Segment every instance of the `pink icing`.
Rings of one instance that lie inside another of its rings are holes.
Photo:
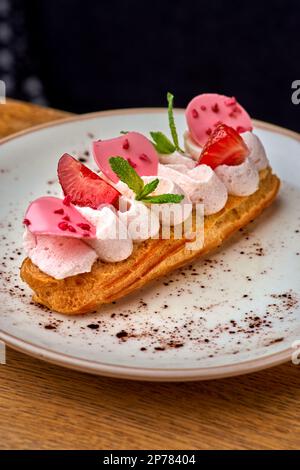
[[[100,141],[95,141],[93,144],[93,151],[95,160],[100,169],[104,174],[106,176],[116,184],[119,180],[116,175],[112,170],[109,163],[109,157],[120,156],[126,159],[132,166],[140,176],[150,176],[157,175],[158,167],[158,155],[153,145],[146,137],[139,133],[135,132],[131,132],[116,138]]]
[[[34,234],[52,235],[68,237],[92,239],[96,238],[96,228],[84,218],[78,210],[65,198],[64,200],[54,197],[41,197],[32,202],[28,208],[25,217],[24,222],[30,232]]]
[[[199,145],[203,146],[212,132],[219,123],[224,123],[229,126],[234,128],[237,132],[241,133],[253,130],[251,119],[250,117],[243,107],[238,103],[234,97],[230,98],[223,95],[215,94],[202,94],[192,99],[188,105],[186,111],[186,117],[189,130],[192,137]]]

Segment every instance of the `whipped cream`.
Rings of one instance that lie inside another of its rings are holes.
[[[199,203],[204,203],[204,212],[206,216],[220,211],[225,205],[228,197],[226,187],[211,168],[206,165],[199,165],[192,169],[184,173],[178,171],[168,166],[159,164],[158,172],[159,176],[168,177],[174,182],[182,188],[189,197],[192,203],[196,204]]]
[[[154,238],[158,235],[160,228],[160,224],[158,216],[141,202],[122,196],[119,200],[119,206],[118,217],[124,224],[127,227],[128,233],[132,240],[138,242],[143,241],[149,238]]]
[[[182,165],[186,166],[187,169],[191,169],[195,167],[196,166],[196,162],[188,156],[183,155],[179,152],[175,152],[171,154],[160,154],[159,157],[159,161],[161,164],[174,165]],[[198,156],[199,157],[200,153]]]
[[[263,145],[258,136],[251,132],[244,132],[241,136],[250,150],[250,153],[248,157],[250,161],[256,168],[259,172],[269,166],[269,162]]]
[[[127,228],[119,218],[114,210],[108,206],[104,206],[99,211],[88,207],[77,207],[78,211],[91,223],[96,227],[96,240],[92,240],[86,239],[85,242],[91,246],[96,252],[100,260],[107,262],[117,262],[125,260],[132,254],[133,248],[133,244],[132,240],[128,234]]]
[[[118,182],[114,184],[114,186],[121,194],[121,195],[125,196],[125,197],[130,199],[134,197],[134,194],[132,190],[124,183],[120,180]]]
[[[91,271],[92,267],[98,256],[94,250],[84,242],[79,239],[64,237],[49,235],[34,235],[26,229],[23,236],[23,246],[26,254],[34,264],[38,266],[40,270],[56,279],[62,279]]]
[[[177,171],[183,174],[187,174],[190,170],[189,169],[186,165],[182,164],[170,164],[166,165],[163,165],[166,167]]]
[[[167,176],[158,175],[159,183],[155,191],[151,195],[155,196],[163,194],[174,194],[183,195],[184,197],[180,203],[151,204],[151,211],[157,213],[162,226],[177,225],[182,223],[189,218],[192,212],[192,204],[190,199],[186,192],[170,178]],[[141,177],[146,184],[157,178],[157,176],[146,176]],[[158,164],[158,165],[167,168],[167,166]]]
[[[257,170],[247,157],[242,164],[234,166],[225,165],[221,165],[215,168],[215,172],[225,185],[227,189],[229,194],[236,196],[248,196],[254,193],[258,189],[259,183],[259,175]]]
[[[184,147],[187,154],[191,156],[194,160],[198,161],[203,148],[197,143],[194,140],[191,135],[189,131],[188,130],[183,134],[184,140]]]
[[[23,248],[27,256],[29,256],[30,251],[34,249],[36,247],[37,243],[36,236],[29,231],[27,227],[26,226],[23,235]]]

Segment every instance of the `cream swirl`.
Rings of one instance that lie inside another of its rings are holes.
[[[96,227],[97,240],[87,239],[84,241],[91,246],[96,252],[102,261],[111,262],[117,262],[125,260],[132,254],[133,248],[133,244],[132,240],[128,234],[127,228],[119,218],[114,210],[108,206],[104,206],[99,210],[95,210],[88,207],[76,207],[86,219]]]
[[[246,132],[241,135],[249,149],[250,153],[248,157],[251,163],[255,166],[258,171],[262,170],[268,167],[269,164],[264,147],[261,141],[255,133],[251,132]]]
[[[154,238],[158,235],[160,227],[159,219],[155,213],[151,211],[141,202],[122,196],[119,200],[119,206],[118,217],[127,227],[129,235],[133,241],[140,242],[150,238]]]
[[[222,181],[226,187],[229,194],[236,196],[248,196],[254,193],[258,189],[259,183],[259,176],[258,172],[255,167],[247,157],[242,164],[234,166],[225,165],[221,165],[215,168],[215,172]]]
[[[179,152],[175,152],[171,154],[160,154],[159,157],[159,161],[161,164],[170,165],[184,165],[187,169],[191,169],[195,167],[196,166],[196,162],[188,156],[183,155]]]
[[[184,140],[184,147],[187,154],[191,156],[194,160],[198,161],[203,148],[199,144],[195,142],[191,135],[189,131],[185,131],[184,136],[183,134]]]
[[[206,216],[220,211],[225,205],[227,201],[227,191],[225,186],[212,169],[206,165],[197,165],[195,168],[184,173],[180,172],[173,168],[164,165],[160,165],[158,170],[159,176],[169,177],[174,182],[182,188],[189,197],[192,203],[204,203],[204,212]]]
[[[23,247],[26,254],[31,260],[40,270],[56,279],[62,279],[91,271],[93,265],[97,258],[97,254],[93,249],[80,239],[55,236],[51,235],[34,235],[26,229],[23,236]]]
[[[192,212],[192,204],[190,199],[184,190],[169,177],[166,174],[165,176],[159,175],[159,183],[155,191],[150,195],[157,196],[163,194],[172,194],[183,195],[184,197],[180,203],[151,204],[151,210],[158,214],[160,221],[163,226],[170,225],[177,225],[182,223],[189,218]],[[146,184],[157,178],[156,176],[146,176],[141,177]],[[163,167],[168,168],[164,165],[158,165]]]

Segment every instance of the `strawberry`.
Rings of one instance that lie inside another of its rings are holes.
[[[209,166],[213,169],[220,165],[224,164],[232,166],[242,164],[249,153],[249,150],[237,131],[225,124],[221,123],[216,128],[209,138],[202,151],[198,164],[205,164]]]
[[[68,154],[64,154],[60,159],[58,165],[58,177],[65,196],[67,196],[74,205],[92,207],[90,208],[97,209],[102,204],[109,204],[116,205],[120,194],[119,192],[99,176],[84,165]]]

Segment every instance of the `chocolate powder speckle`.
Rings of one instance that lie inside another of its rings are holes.
[[[47,330],[56,330],[57,326],[56,325],[48,324],[43,327]]]
[[[129,335],[128,334],[126,331],[122,330],[116,334],[116,337],[120,339],[125,338]]]
[[[284,339],[282,336],[281,338],[277,338],[269,342],[267,345],[268,346],[278,343],[282,342]]]
[[[99,324],[90,324],[88,325],[87,326],[87,327],[93,330],[95,330],[99,329]]]

